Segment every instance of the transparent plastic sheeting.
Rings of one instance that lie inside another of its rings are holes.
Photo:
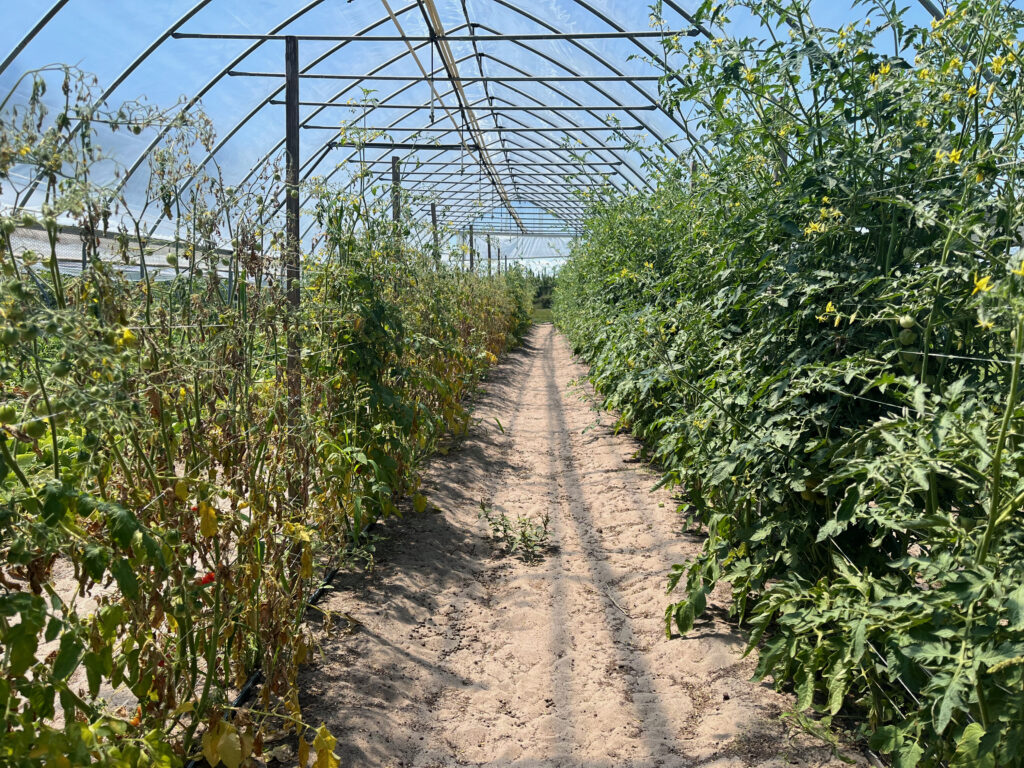
[[[160,107],[197,102],[215,127],[218,140],[213,153],[196,152],[197,163],[217,163],[227,184],[241,184],[266,162],[282,162],[285,116],[284,73],[284,40],[180,39],[174,33],[360,36],[356,41],[300,40],[300,69],[304,74],[341,75],[349,79],[301,78],[300,100],[338,105],[300,107],[302,176],[389,194],[391,154],[402,157],[402,185],[424,219],[433,200],[444,222],[460,232],[487,210],[504,205],[479,164],[479,153],[464,149],[418,149],[328,148],[343,126],[389,129],[378,141],[471,145],[471,133],[442,132],[464,124],[437,46],[429,42],[424,4],[415,0],[162,0],[4,0],[4,24],[0,26],[0,93],[7,93],[24,73],[54,63],[72,64],[95,75],[112,105],[140,98]],[[577,39],[449,41],[465,96],[478,119],[489,154],[510,200],[525,210],[541,235],[562,227],[566,236],[576,233],[581,215],[578,194],[606,184],[619,191],[647,186],[644,160],[686,152],[685,107],[675,116],[660,109],[658,94],[658,37],[588,37],[584,35],[653,31],[649,4],[627,0],[435,0],[445,36],[581,34]],[[129,204],[145,196],[148,155],[159,132],[154,127],[139,134],[103,134],[103,144],[122,170],[137,168],[123,188]],[[863,18],[864,8],[845,2],[818,0],[811,5],[817,23],[831,28]],[[695,0],[663,1],[663,31],[686,32]],[[757,34],[755,26],[734,10],[728,35]],[[925,23],[929,16],[919,3],[909,3],[912,19]],[[361,162],[373,173],[369,179],[351,181]],[[500,227],[521,230],[507,209]],[[557,148],[565,142],[589,149],[573,153]],[[231,71],[267,73],[272,76],[232,76]],[[437,72],[432,82],[422,77],[421,69]],[[626,150],[625,142],[638,142],[643,149]]]

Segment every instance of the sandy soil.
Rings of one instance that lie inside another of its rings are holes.
[[[579,380],[586,372],[551,325],[535,326],[525,345],[494,369],[476,406],[474,428],[456,451],[434,460],[425,473],[425,493],[438,510],[389,524],[378,567],[372,576],[345,575],[322,607],[347,612],[364,624],[350,634],[341,620],[320,637],[323,656],[303,674],[303,710],[308,723],[324,721],[338,738],[342,766],[400,768],[479,766],[605,768],[716,766],[841,765],[821,743],[786,727],[778,718],[790,700],[749,679],[756,661],[742,658],[742,636],[722,618],[707,619],[685,638],[666,639],[662,628],[667,570],[697,550],[700,541],[684,533],[670,493],[649,491],[658,478],[633,458],[639,446],[631,437],[610,430],[610,416],[597,414]],[[553,549],[534,564],[496,554],[487,524],[478,517],[481,501],[512,517],[550,514]],[[711,598],[711,616],[722,616],[722,595]]]

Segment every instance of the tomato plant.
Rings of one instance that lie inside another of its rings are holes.
[[[196,168],[192,152],[213,146],[209,122],[196,110],[179,117],[141,106],[96,107],[96,84],[69,68],[27,74],[32,96],[26,104],[0,101],[0,181],[19,205],[30,193],[22,179],[40,177],[46,201],[38,216],[11,209],[0,212],[0,639],[2,645],[0,761],[7,765],[174,765],[199,754],[232,768],[262,751],[267,736],[290,733],[330,765],[335,737],[302,723],[295,678],[312,645],[303,618],[311,595],[332,566],[356,561],[373,521],[394,514],[418,488],[417,467],[440,437],[467,424],[464,399],[487,368],[527,327],[532,286],[520,270],[491,279],[465,274],[408,245],[381,212],[320,185],[310,191],[322,232],[305,261],[299,308],[287,309],[280,279],[280,218],[269,210],[275,169],[267,168],[245,188],[224,187],[216,168]],[[95,169],[111,161],[100,148],[97,125],[137,131],[156,123],[171,124],[162,146],[151,155],[146,201],[133,209],[115,187],[94,181]],[[57,260],[56,240],[68,219],[79,224],[89,265],[79,276],[64,275]],[[285,375],[287,334],[299,333],[303,396],[296,413],[289,413]],[[14,243],[25,226],[46,232],[51,253],[41,261]],[[256,703],[239,710],[231,702],[255,669],[263,678]],[[60,80],[66,105],[54,116],[42,97],[53,78]],[[158,216],[172,235],[158,240],[146,227]],[[161,252],[167,266],[155,268],[152,251]]]
[[[1023,332],[1019,167],[1024,97],[1019,44],[1024,15],[1006,3],[960,2],[929,27],[914,26],[889,2],[862,3],[867,20],[832,30],[813,23],[808,2],[749,1],[700,6],[698,20],[715,30],[733,13],[750,15],[765,33],[760,38],[666,41],[664,96],[704,139],[691,158],[662,167],[657,192],[622,196],[592,208],[584,235],[559,277],[555,318],[590,365],[595,386],[635,432],[649,442],[668,483],[681,487],[684,513],[708,531],[701,556],[675,568],[669,585],[683,594],[666,611],[667,631],[687,632],[700,617],[714,583],[730,583],[735,614],[751,629],[751,646],[760,646],[759,673],[796,692],[797,709],[860,724],[871,745],[901,765],[1017,765],[1024,740],[1024,594],[1021,590],[1022,418],[1019,371]]]

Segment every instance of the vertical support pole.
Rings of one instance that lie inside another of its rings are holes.
[[[498,274],[501,275],[502,273],[502,258],[501,254],[500,243],[497,243],[497,264]]]
[[[299,99],[299,61],[297,37],[289,36],[285,40],[286,108],[286,166],[285,183],[286,205],[285,260],[286,300],[288,308],[286,315],[286,375],[288,390],[288,405],[287,422],[290,443],[295,453],[293,467],[303,467],[304,461],[299,454],[301,447],[297,434],[301,405],[301,342],[299,334],[300,284],[300,220],[299,178],[300,158]],[[294,502],[302,494],[299,472],[290,472],[289,494]]]
[[[492,273],[492,259],[491,236],[487,235],[486,241],[487,247],[487,251],[488,277],[491,277]]]
[[[437,224],[436,206],[436,202],[431,202],[430,207],[431,224],[432,228],[434,253],[436,261],[440,259],[440,255],[439,236]]]
[[[394,222],[399,222],[401,217],[401,197],[400,176],[399,159],[397,155],[393,155],[391,159],[392,195],[392,217]]]
[[[469,227],[469,271],[474,272],[474,246],[475,242],[474,237],[473,226],[472,223]]]

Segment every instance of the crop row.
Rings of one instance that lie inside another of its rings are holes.
[[[750,1],[700,9],[699,19],[713,30],[730,14],[751,16],[765,31],[762,38],[717,38],[666,52],[666,101],[682,108],[702,141],[685,163],[666,163],[656,192],[618,197],[592,207],[584,237],[559,275],[555,319],[587,362],[603,399],[642,438],[684,500],[680,510],[708,533],[700,556],[673,571],[665,629],[685,633],[702,618],[708,593],[719,581],[730,585],[734,610],[760,654],[758,674],[793,692],[798,720],[827,736],[829,724],[857,731],[898,765],[1019,765],[1024,739],[1024,526],[1024,421],[1020,373],[1024,328],[1020,160],[1024,115],[1019,11],[1001,3],[963,2],[930,26],[913,26],[888,3],[861,3],[868,20],[832,30],[814,24],[806,3]]]
[[[530,313],[526,279],[516,271],[488,280],[443,266],[437,254],[407,247],[402,230],[356,199],[318,189],[311,204],[322,233],[304,268],[299,307],[287,305],[273,220],[265,211],[272,168],[247,190],[224,189],[213,170],[187,191],[178,186],[209,139],[197,115],[182,121],[153,161],[150,200],[169,217],[171,251],[159,281],[147,256],[152,244],[141,227],[123,226],[118,237],[124,262],[137,264],[143,279],[130,281],[98,250],[105,217],[131,221],[123,199],[90,178],[102,155],[96,142],[68,136],[72,120],[54,120],[34,95],[28,120],[0,120],[4,180],[17,194],[17,179],[40,173],[48,190],[42,217],[4,215],[0,240],[0,641],[1,762],[5,765],[175,765],[198,754],[232,768],[289,738],[321,765],[333,765],[334,736],[303,724],[296,685],[298,666],[314,653],[304,618],[311,595],[330,567],[373,562],[372,522],[405,509],[422,512],[427,502],[417,491],[417,466],[443,436],[464,430],[469,418],[462,401],[486,369],[523,331]],[[80,276],[62,275],[56,259],[57,223],[71,217],[81,225],[90,265]],[[51,239],[51,254],[18,253],[11,238],[23,226],[41,226]],[[67,71],[68,110],[83,115],[95,97],[93,88]],[[296,399],[287,386],[287,340],[301,339],[301,395]],[[263,681],[255,704],[233,711],[233,696],[257,668]],[[134,125],[131,110],[106,116]],[[41,94],[47,75],[39,75],[32,94]]]

